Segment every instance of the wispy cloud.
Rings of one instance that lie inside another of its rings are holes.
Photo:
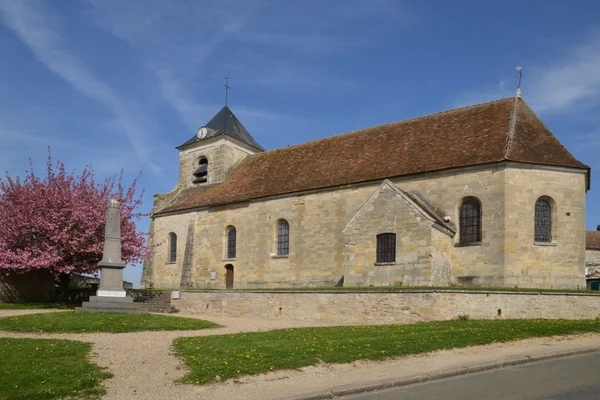
[[[514,96],[516,91],[510,91],[507,80],[502,80],[495,85],[483,89],[466,91],[458,95],[456,100],[454,106],[459,107],[482,103],[507,97]]]
[[[213,82],[227,72],[236,77],[238,86],[267,88],[274,91],[304,91],[319,88],[352,88],[355,84],[336,76],[336,71],[327,70],[325,60],[341,54],[352,54],[358,47],[370,45],[369,38],[364,35],[365,31],[374,34],[389,22],[408,25],[413,19],[400,2],[388,0],[374,0],[368,3],[358,0],[332,1],[324,8],[315,0],[306,0],[311,4],[288,2],[267,3],[263,1],[241,0],[194,2],[174,4],[155,0],[130,0],[126,2],[111,0],[88,0],[94,20],[103,28],[124,41],[142,55],[148,68],[153,71],[164,100],[178,113],[189,129],[197,127],[215,112],[215,95],[206,91],[207,87],[219,87]],[[365,15],[373,25],[360,31]],[[262,108],[270,118],[278,113]],[[279,120],[292,116],[278,115]],[[257,119],[262,113],[254,113]]]
[[[240,27],[234,38],[241,42],[269,48],[279,53],[297,56],[299,52],[304,55],[312,54],[330,58],[371,44],[371,37],[358,28],[369,20],[369,31],[374,35],[389,22],[406,26],[413,24],[416,17],[400,1],[388,0],[372,0],[367,3],[361,0],[329,0],[325,8],[319,0],[307,0],[302,2],[284,2],[275,7],[265,8],[265,13],[257,13],[249,24]]]
[[[138,123],[129,110],[127,103],[123,101],[113,88],[100,78],[79,58],[75,56],[65,47],[61,32],[61,20],[48,9],[47,4],[39,1],[20,1],[0,0],[0,16],[5,25],[13,31],[23,43],[27,45],[38,59],[75,89],[89,98],[102,104],[110,110],[121,131],[125,133],[133,149],[142,162],[149,166],[153,172],[160,172],[161,168],[152,161],[151,153],[146,143],[146,132]]]
[[[39,130],[25,131],[8,127],[0,120],[0,140],[3,144],[0,148],[0,177],[5,170],[13,176],[17,176],[24,171],[18,168],[28,169],[27,159],[31,158],[33,154],[45,154],[49,147],[55,161],[60,159],[65,162],[68,168],[78,166],[79,171],[83,166],[87,166],[102,176],[112,176],[119,172],[115,167],[117,165],[124,170],[133,174],[138,168],[137,162],[132,160],[131,153],[128,148],[114,146],[108,147],[93,146],[93,151],[90,145],[79,143],[54,135],[50,135],[45,131]],[[45,158],[41,159],[31,159],[35,165],[43,165]],[[68,160],[63,160],[55,154],[69,154]]]
[[[541,66],[533,70],[534,75],[530,91],[532,97],[531,101],[539,112],[560,111],[568,111],[584,102],[591,102],[596,105],[600,103],[600,34],[596,34],[585,43],[576,46],[568,51],[555,63],[547,67]]]
[[[600,147],[600,130],[596,130],[589,133],[577,135],[578,143],[575,145],[578,150],[583,151],[592,151],[590,150],[597,151]]]
[[[255,2],[249,1],[233,5],[231,1],[215,2],[211,4],[193,2],[180,4],[176,7],[171,3],[159,1],[144,1],[132,0],[127,2],[87,0],[92,7],[95,20],[100,26],[127,43],[142,55],[143,61],[156,78],[158,87],[164,99],[179,115],[189,129],[198,128],[215,110],[214,105],[197,95],[201,92],[197,82],[202,78],[205,64],[213,65],[212,53],[226,38],[237,33],[259,6]]]
[[[547,65],[534,64],[529,66],[525,65],[525,77],[523,83],[523,93],[525,98],[539,114],[554,112],[568,112],[585,103],[586,107],[593,107],[600,104],[600,34],[593,34],[584,44],[577,44],[556,57],[556,61]],[[511,88],[504,79],[496,85],[472,90],[461,93],[457,98],[456,105],[464,105],[473,104],[515,95],[516,77],[514,84]]]

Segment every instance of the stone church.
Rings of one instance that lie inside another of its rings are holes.
[[[486,286],[490,287],[585,288],[585,195],[590,186],[590,168],[573,157],[519,96],[373,127],[265,152],[226,105],[195,135],[180,146],[179,181],[171,193],[155,195],[151,226],[151,242],[161,244],[144,266],[141,285],[147,288],[246,288],[364,286]]]

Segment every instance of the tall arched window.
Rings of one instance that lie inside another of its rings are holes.
[[[377,236],[376,263],[390,263],[395,262],[396,248],[396,234],[392,233],[383,233],[378,235]]]
[[[176,262],[177,252],[177,235],[174,233],[170,233],[169,236],[169,247],[168,262],[170,263],[174,263]]]
[[[284,256],[289,255],[289,223],[285,220],[280,220],[277,225],[277,255]]]
[[[460,208],[460,224],[459,228],[460,234],[460,243],[473,243],[481,241],[481,204],[476,198],[468,198],[463,201]]]
[[[207,182],[208,162],[209,161],[205,158],[201,158],[199,161],[199,167],[193,172],[194,178],[193,183],[200,183]]]
[[[236,228],[234,227],[229,227],[227,231],[227,259],[235,259],[236,257]]]
[[[536,201],[535,206],[535,242],[551,242],[552,238],[551,232],[552,224],[551,208],[550,201],[544,198],[541,198]]]

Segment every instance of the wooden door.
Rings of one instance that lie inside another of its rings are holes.
[[[226,270],[226,289],[232,289],[234,285],[234,269],[233,265],[229,264],[225,266]]]

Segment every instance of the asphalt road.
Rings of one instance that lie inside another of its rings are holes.
[[[518,366],[497,370],[473,374],[427,383],[358,395],[344,397],[345,400],[474,400],[600,400],[600,353],[589,354]]]

